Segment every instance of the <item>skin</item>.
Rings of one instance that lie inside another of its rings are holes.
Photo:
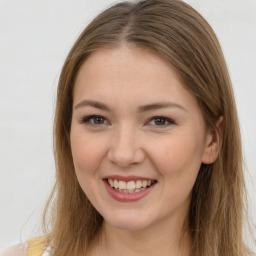
[[[107,255],[189,255],[191,244],[191,238],[189,233],[185,232],[184,238],[180,244],[181,229],[184,225],[190,202],[191,192],[197,176],[201,163],[212,163],[218,155],[219,141],[214,131],[206,129],[202,114],[195,97],[185,88],[174,69],[164,60],[148,50],[139,48],[132,45],[121,45],[117,47],[102,49],[92,54],[83,64],[79,71],[74,87],[73,112],[70,137],[72,154],[77,178],[83,190],[93,205],[104,218],[104,222],[101,237],[101,245],[97,244],[91,255],[99,255],[100,251]],[[102,179],[109,175],[119,175],[124,176],[135,175],[157,180],[157,184],[147,196],[135,202],[118,202],[108,194]],[[156,108],[140,111],[142,106],[163,102],[173,104],[167,107]],[[109,110],[104,110],[86,103],[87,100],[101,103],[107,106]],[[102,116],[99,120],[92,118],[84,122],[85,118],[92,115]],[[155,119],[159,116],[164,117],[160,121]]]

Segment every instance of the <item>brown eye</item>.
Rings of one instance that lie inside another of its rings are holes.
[[[154,120],[154,123],[157,125],[165,125],[167,121],[166,119],[162,118],[158,118]]]
[[[95,124],[104,124],[105,121],[104,118],[100,117],[95,117],[90,119],[90,123]]]
[[[93,115],[86,117],[81,120],[82,125],[83,124],[87,124],[86,123],[90,125],[104,125],[108,124],[107,120],[104,117],[100,116],[96,116]]]
[[[150,120],[149,124],[153,126],[167,126],[175,123],[174,122],[174,121],[168,118],[164,117],[154,117]]]

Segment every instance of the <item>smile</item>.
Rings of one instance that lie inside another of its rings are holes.
[[[156,180],[132,180],[127,182],[122,180],[112,179],[107,179],[108,184],[115,190],[122,193],[137,193],[147,189],[148,188],[152,185],[156,183]]]
[[[102,178],[105,185],[106,190],[111,197],[115,200],[121,202],[134,202],[142,199],[148,195],[156,186],[158,182],[155,180],[149,178],[134,176],[125,177],[117,175],[113,175],[111,176]]]

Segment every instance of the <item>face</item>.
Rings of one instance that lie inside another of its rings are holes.
[[[162,59],[149,51],[131,46],[122,46],[114,48],[103,49],[94,53],[85,61],[80,69],[75,83],[73,101],[73,112],[70,137],[72,154],[77,178],[84,192],[97,210],[103,217],[106,223],[117,228],[137,230],[148,228],[154,225],[168,221],[178,221],[183,218],[189,207],[191,191],[196,179],[201,164],[204,160],[208,133],[205,127],[203,117],[195,97],[186,90],[174,69]]]

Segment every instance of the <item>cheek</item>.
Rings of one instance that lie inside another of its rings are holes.
[[[104,151],[103,142],[100,138],[93,136],[93,137],[80,131],[71,130],[71,134],[70,138],[71,142],[71,148],[75,170],[76,175],[79,183],[82,189],[91,202],[97,202],[97,198],[98,192],[95,193],[99,187],[97,182],[102,179],[99,179],[100,175],[100,167],[101,161],[104,156]]]
[[[77,175],[92,175],[95,173],[99,166],[100,160],[103,154],[103,148],[99,142],[100,141],[95,141],[95,137],[92,138],[92,137],[79,134],[80,133],[73,131],[75,132],[71,132],[71,148],[73,159],[74,164]]]
[[[154,147],[150,146],[152,160],[155,164],[162,175],[169,176],[183,177],[188,176],[192,177],[196,176],[199,170],[201,164],[202,150],[202,140],[199,138],[202,136],[196,136],[193,132],[188,131],[183,133],[170,135],[168,139],[158,140],[155,144],[154,142]]]
[[[185,212],[189,206],[191,192],[195,183],[201,164],[201,156],[202,150],[201,145],[195,137],[188,136],[189,134],[182,133],[182,137],[177,134],[170,136],[168,140],[159,141],[154,147],[151,147],[151,158],[157,171],[159,176],[159,180],[162,184],[160,192],[164,200],[160,202],[167,213],[171,210],[180,209],[180,207],[184,207]],[[167,207],[166,202],[171,202]]]

